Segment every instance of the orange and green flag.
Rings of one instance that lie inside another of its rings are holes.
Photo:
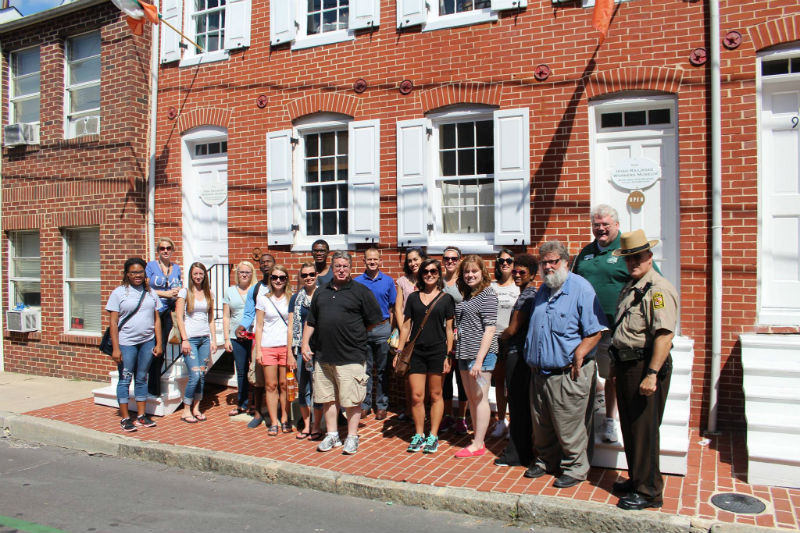
[[[614,0],[596,0],[593,12],[592,21],[592,25],[601,35],[598,41],[598,45],[603,43],[607,35],[614,9]]]
[[[117,7],[127,15],[127,22],[132,32],[136,35],[143,35],[145,22],[149,22],[156,25],[159,23],[159,17],[158,8],[154,5],[143,1],[135,0],[111,0]]]

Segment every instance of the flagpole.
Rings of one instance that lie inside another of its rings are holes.
[[[203,52],[205,52],[205,49],[176,28],[162,17],[161,13],[158,13],[158,17],[160,21],[178,34],[190,43]]]

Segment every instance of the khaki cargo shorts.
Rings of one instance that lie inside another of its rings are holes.
[[[344,408],[360,406],[366,395],[367,377],[364,364],[354,364],[338,365],[316,362],[313,377],[313,401],[320,404],[338,401],[339,405]]]

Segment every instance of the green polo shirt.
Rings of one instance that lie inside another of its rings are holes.
[[[619,295],[624,286],[630,279],[624,257],[611,255],[613,250],[620,248],[621,232],[618,232],[617,236],[607,249],[601,251],[596,240],[584,247],[576,258],[572,268],[573,272],[588,280],[594,289],[611,328],[615,322],[616,306]]]

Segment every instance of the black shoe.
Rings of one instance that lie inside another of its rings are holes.
[[[147,415],[145,414],[137,417],[134,423],[137,426],[141,426],[149,428],[156,427],[156,423]]]
[[[514,461],[509,461],[504,454],[494,460],[494,465],[502,467],[521,466],[521,463]]]
[[[136,432],[137,430],[136,426],[134,425],[130,419],[131,418],[125,418],[120,420],[120,426],[123,431],[130,432]]]
[[[648,508],[658,508],[662,506],[662,499],[648,498],[637,492],[632,492],[621,498],[617,504],[617,507],[624,510],[640,510]]]
[[[578,484],[584,480],[577,479],[565,474],[563,474],[553,482],[553,487],[558,488],[566,488],[571,487]]]
[[[633,481],[630,479],[623,481],[613,483],[612,491],[613,493],[622,494],[627,494],[635,491],[635,487]]]
[[[547,473],[544,469],[534,463],[525,471],[524,476],[525,478],[529,478],[533,479],[541,477]]]

